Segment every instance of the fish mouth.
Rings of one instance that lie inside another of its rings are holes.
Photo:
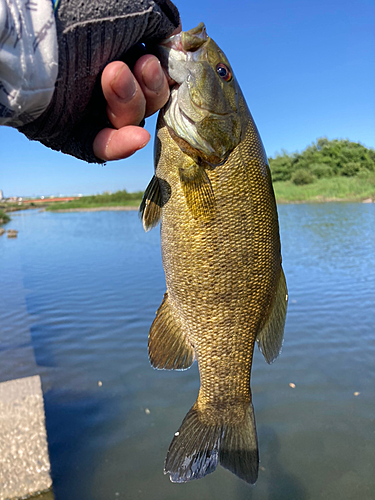
[[[204,44],[209,40],[204,23],[200,23],[197,27],[185,32],[181,32],[161,41],[158,46],[157,54],[160,60],[162,65],[166,70],[171,78],[175,81],[177,85],[181,85],[185,81],[187,81],[189,75],[188,64],[191,61],[196,61],[201,59]]]
[[[202,21],[198,26],[188,31],[179,33],[161,41],[158,46],[158,53],[161,63],[175,83],[170,91],[178,91],[182,85],[188,87],[183,89],[184,93],[189,90],[191,85],[195,87],[194,76],[189,67],[189,62],[196,62],[201,59],[203,59],[202,54],[204,50],[204,44],[209,40],[204,23]],[[186,105],[181,105],[181,109],[188,120],[195,122],[199,121],[209,113],[218,117],[220,114],[204,106],[200,102],[196,102],[192,95],[190,95],[191,103],[189,106],[189,111],[186,110]],[[203,116],[196,116],[199,111],[203,113]]]
[[[194,52],[200,48],[209,38],[207,34],[205,25],[201,22],[198,26],[188,31],[179,33],[161,41],[160,45],[168,49],[172,49],[178,51],[183,52],[187,54],[187,52]]]

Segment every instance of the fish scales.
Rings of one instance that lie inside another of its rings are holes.
[[[201,397],[210,401],[220,400],[239,387],[240,393],[249,397],[252,350],[263,313],[270,300],[269,293],[275,286],[277,271],[272,265],[275,256],[279,256],[278,225],[263,199],[270,200],[269,181],[257,170],[249,170],[244,159],[250,155],[256,162],[267,163],[264,153],[251,138],[257,135],[255,128],[249,127],[246,137],[223,165],[208,173],[218,203],[217,216],[213,222],[207,223],[195,220],[187,209],[177,170],[172,171],[170,165],[181,163],[181,150],[165,149],[158,162],[156,176],[171,185],[171,197],[163,208],[163,221],[161,229],[163,263],[171,307],[186,325],[187,335],[194,346],[201,376]],[[265,193],[251,193],[251,186],[260,185],[251,178],[257,174]],[[220,358],[216,364],[211,352],[220,348]],[[165,128],[158,131],[159,135],[169,134]],[[229,185],[226,181],[229,172],[233,181]],[[211,390],[217,384],[218,390]],[[262,225],[258,224],[261,217]],[[230,376],[229,369],[234,380]]]
[[[167,287],[167,293],[150,332],[149,348],[152,365],[161,368],[187,368],[194,358],[198,361],[201,384],[197,401],[189,412],[172,442],[164,468],[173,482],[183,482],[201,477],[214,470],[219,463],[250,483],[254,483],[258,473],[258,452],[250,386],[250,377],[255,340],[259,341],[268,362],[273,361],[281,347],[286,308],[286,287],[281,266],[281,255],[277,211],[266,154],[257,129],[240,89],[236,83],[236,116],[241,122],[241,131],[236,144],[222,162],[214,166],[205,160],[208,156],[200,151],[192,153],[175,134],[168,121],[168,111],[163,110],[158,118],[154,183],[158,188],[161,224],[162,257]],[[206,189],[197,201],[189,201],[189,190],[199,194],[201,164],[204,165]],[[193,40],[200,47],[208,42],[203,28],[198,27],[186,33],[203,38],[204,42]],[[221,127],[220,134],[227,134],[237,128],[229,123]],[[193,184],[184,184],[184,173],[193,171]],[[142,210],[145,225],[145,211],[152,200],[146,197]],[[179,354],[174,366],[170,365],[175,349]],[[168,356],[160,353],[170,349]],[[214,195],[214,207],[209,193]]]

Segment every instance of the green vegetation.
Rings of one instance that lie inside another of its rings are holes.
[[[0,225],[4,224],[10,221],[11,220],[9,216],[2,210],[0,210]]]
[[[84,196],[76,200],[60,203],[56,202],[48,206],[46,209],[52,211],[57,210],[76,209],[85,209],[105,207],[130,206],[139,206],[143,195],[141,191],[132,193],[128,193],[125,189],[111,194],[106,192],[102,194],[89,196]]]
[[[338,201],[359,201],[370,198],[375,199],[375,172],[372,176],[360,177],[362,176],[352,177],[337,177],[318,179],[312,183],[303,185],[297,185],[291,181],[282,181],[273,183],[277,202],[279,203]]]
[[[375,198],[375,150],[367,148],[361,144],[352,142],[348,140],[334,140],[330,141],[326,138],[320,138],[301,153],[288,154],[284,151],[269,160],[277,202],[319,201],[346,200],[359,201],[365,198]]]
[[[319,138],[303,151],[289,154],[284,150],[269,160],[277,203],[317,202],[341,200],[342,201],[360,201],[366,199],[371,199],[375,202],[375,150],[354,142],[336,139],[331,141],[326,138]],[[47,198],[45,206],[47,210],[87,209],[96,208],[130,206],[139,207],[143,195],[141,191],[132,193],[122,190],[111,194],[107,192],[101,194],[82,197],[73,201],[49,203]],[[0,224],[4,224],[10,220],[6,212],[28,208],[36,208],[33,203],[20,206],[6,203],[0,206]]]

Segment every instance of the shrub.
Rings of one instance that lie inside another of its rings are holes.
[[[300,169],[295,171],[292,177],[292,182],[296,185],[304,185],[313,183],[315,179],[311,172],[307,170],[303,169]]]
[[[315,177],[319,179],[322,178],[326,178],[331,177],[334,173],[332,168],[328,165],[324,163],[312,163],[310,167],[311,172]]]
[[[270,158],[269,157],[269,161],[273,182],[291,180],[292,170],[293,155],[287,155],[286,151],[282,151],[282,154],[277,154],[274,159]]]
[[[341,175],[349,177],[355,176],[361,169],[361,164],[358,162],[349,162],[342,166],[341,171],[340,170]]]
[[[350,177],[359,175],[362,171],[375,172],[375,150],[364,146],[360,143],[352,142],[346,139],[337,139],[331,140],[324,137],[318,139],[306,148],[300,153],[296,152],[288,155],[285,151],[269,159],[273,181],[283,181],[290,180],[295,172],[301,170],[310,171],[313,176],[318,179],[341,175]],[[308,176],[303,177],[304,174],[297,174],[297,184],[300,178],[304,184]]]
[[[0,210],[0,225],[3,224],[4,224],[10,221],[10,218],[4,211]]]

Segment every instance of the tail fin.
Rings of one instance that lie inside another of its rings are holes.
[[[258,471],[259,459],[257,437],[255,422],[254,412],[252,403],[250,403],[245,414],[245,418],[240,424],[227,426],[225,428],[221,442],[219,458],[221,465],[245,481],[251,484],[255,483],[258,477]]]
[[[239,422],[233,423],[223,423],[218,420],[217,424],[212,424],[212,417],[208,420],[198,409],[196,404],[191,408],[174,437],[168,451],[165,463],[165,474],[169,473],[172,482],[180,483],[201,478],[214,471],[219,463],[224,467],[248,483],[254,484],[257,479],[259,458],[253,406],[250,402],[245,410],[243,419]]]

